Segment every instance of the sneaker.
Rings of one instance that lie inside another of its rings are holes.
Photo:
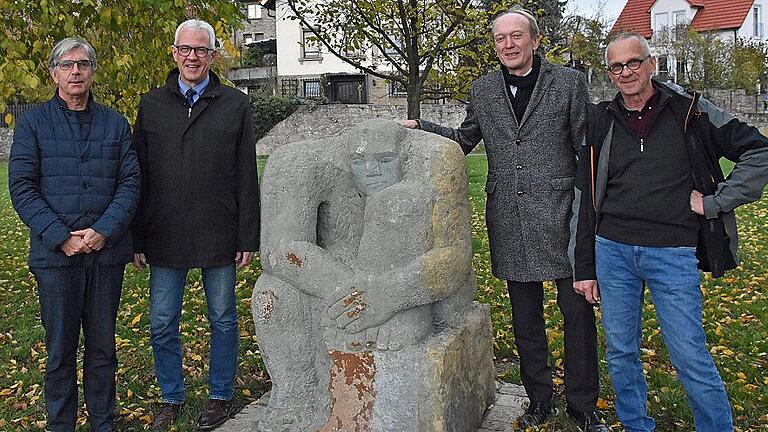
[[[230,413],[232,405],[232,400],[227,400],[209,399],[209,400],[201,412],[198,422],[198,430],[203,431],[213,430],[227,421],[230,417]]]
[[[524,414],[517,419],[517,430],[524,430],[530,427],[537,426],[545,423],[552,413],[551,402],[543,402],[531,401]]]
[[[182,408],[182,404],[178,404],[163,402],[159,410],[153,420],[151,430],[154,432],[159,432],[168,430],[177,420],[180,414]]]

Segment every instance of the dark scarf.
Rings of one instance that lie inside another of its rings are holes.
[[[503,64],[501,67],[504,78],[506,90],[512,105],[515,116],[519,123],[524,114],[533,92],[536,82],[538,78],[541,65],[541,60],[539,56],[534,53],[533,60],[533,66],[531,72],[524,76],[518,76],[511,74]],[[510,85],[517,87],[516,97],[513,95],[510,89]]]

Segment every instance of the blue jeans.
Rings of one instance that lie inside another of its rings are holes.
[[[644,283],[648,285],[663,337],[679,379],[685,389],[698,432],[720,432],[733,430],[731,409],[722,381],[706,345],[706,338],[702,324],[702,299],[695,247],[648,247],[627,245],[598,237],[595,246],[597,276],[600,288],[603,325],[607,344],[606,353],[609,371],[616,394],[616,412],[626,431],[654,431],[655,423],[647,410],[647,387],[640,358]]]
[[[184,290],[188,269],[182,269],[151,266],[150,271],[151,327],[151,340],[154,356],[156,376],[161,389],[163,402],[181,404],[185,401],[184,380],[182,366],[182,349],[179,328]],[[202,269],[203,282],[206,298],[211,337],[209,365],[209,399],[231,400],[233,396],[238,346],[238,320],[235,294],[236,270],[234,264],[221,267]]]
[[[95,254],[79,256],[75,265],[56,268],[30,268],[37,281],[42,322],[45,332],[45,344],[48,355],[44,381],[45,402],[48,418],[47,429],[53,432],[73,432],[76,427],[78,400],[77,369],[77,355],[81,326],[84,338],[83,373],[83,391],[92,432],[108,432],[113,430],[115,402],[115,373],[117,366],[115,343],[115,325],[122,287],[124,265],[105,266],[97,265]]]

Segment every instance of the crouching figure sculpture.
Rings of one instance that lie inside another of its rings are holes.
[[[253,290],[252,305],[258,343],[273,385],[257,428],[262,431],[466,431],[478,426],[487,405],[492,401],[494,388],[490,324],[487,307],[472,302],[477,287],[471,265],[472,255],[466,168],[462,152],[454,142],[418,131],[409,131],[393,122],[367,122],[339,137],[289,144],[272,154],[265,169],[262,190],[262,227],[261,256],[264,271]]]

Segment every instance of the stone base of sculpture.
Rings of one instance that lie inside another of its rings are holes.
[[[451,431],[462,432],[475,430],[481,423],[485,410],[493,403],[495,392],[495,380],[492,355],[492,332],[488,305],[474,303],[467,313],[463,324],[455,328],[446,329],[430,337],[420,345],[396,351],[329,352],[332,362],[329,372],[331,401],[329,419],[319,431],[378,432],[446,432]],[[270,393],[266,393],[258,403],[266,406]],[[262,415],[270,415],[267,410]]]

